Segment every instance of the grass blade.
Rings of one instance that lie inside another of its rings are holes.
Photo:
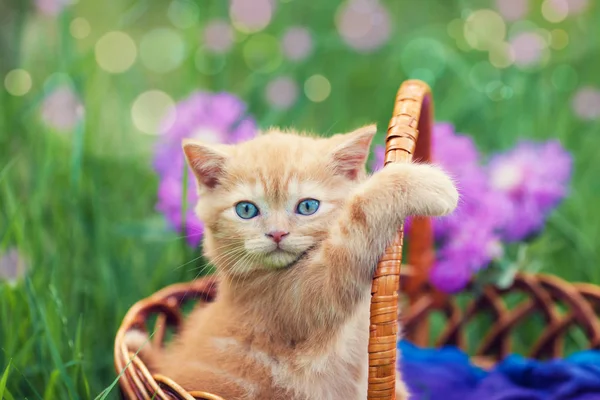
[[[7,383],[9,374],[10,372],[11,362],[10,360],[0,380],[0,399],[4,399],[5,398],[9,399],[13,397],[8,393],[8,391],[6,388]]]

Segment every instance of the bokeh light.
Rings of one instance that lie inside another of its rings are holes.
[[[409,80],[410,79],[416,79],[421,80],[425,82],[431,86],[435,83],[435,76],[431,70],[427,68],[416,68],[411,71],[408,75]]]
[[[87,19],[82,17],[78,17],[73,20],[70,25],[69,29],[72,36],[77,39],[83,39],[87,37],[91,32],[91,28],[90,24]]]
[[[489,50],[499,43],[504,41],[506,34],[506,24],[500,15],[495,11],[487,9],[482,9],[472,12],[467,18],[464,25],[464,36],[468,44],[473,48],[479,50]]]
[[[391,33],[391,24],[388,10],[377,0],[346,0],[338,9],[336,16],[336,25],[339,32],[344,41],[351,47],[360,52],[370,52],[379,48],[388,41]]]
[[[541,28],[534,30],[534,33],[538,34],[540,36],[544,43],[547,49],[550,45],[552,40],[552,36],[551,32],[545,29]]]
[[[569,10],[569,14],[573,15],[582,13],[584,11],[588,8],[589,4],[589,0],[567,0]]]
[[[563,64],[556,67],[552,73],[551,80],[553,85],[557,90],[564,91],[569,91],[575,88],[577,84],[578,80],[578,75],[576,70],[572,66],[567,64]]]
[[[157,134],[170,128],[174,122],[176,117],[175,108],[175,103],[171,97],[165,92],[158,90],[150,90],[139,95],[134,102],[131,109],[131,115],[133,123],[137,129],[144,133],[151,134]]]
[[[172,24],[176,27],[182,29],[192,28],[198,21],[200,13],[200,9],[196,3],[190,0],[173,0],[170,4],[167,11],[167,16]]]
[[[559,50],[564,48],[568,45],[569,41],[569,36],[567,32],[561,29],[555,29],[551,32],[550,45],[553,49]]]
[[[276,109],[287,109],[295,103],[298,97],[299,90],[296,81],[291,78],[286,76],[278,77],[269,82],[265,91],[265,98],[270,106]]]
[[[0,283],[6,282],[11,286],[16,287],[17,282],[23,278],[29,268],[29,264],[22,253],[21,254],[17,248],[9,248],[5,250],[0,249]]]
[[[321,102],[327,99],[331,92],[331,85],[328,79],[321,75],[317,74],[310,77],[305,81],[304,88],[305,95],[313,102]]]
[[[230,16],[233,26],[238,30],[245,33],[252,33],[261,31],[270,23],[274,10],[274,2],[270,0],[231,0],[229,11]]]
[[[48,126],[59,131],[71,131],[82,118],[84,114],[84,108],[82,103],[70,85],[63,84],[52,90],[44,99],[41,106],[41,117],[43,122]]]
[[[208,22],[204,30],[203,39],[204,44],[207,49],[216,53],[225,53],[232,47],[234,39],[234,32],[229,23],[224,20],[217,19]]]
[[[547,55],[547,44],[541,35],[536,32],[524,32],[517,35],[509,41],[514,57],[514,61],[517,66],[524,67],[530,67],[542,63]]]
[[[313,41],[310,32],[307,28],[296,26],[294,26],[287,29],[284,34],[282,40],[282,49],[284,54],[289,60],[296,61],[300,61],[306,59],[311,54],[313,47]]]
[[[572,14],[579,14],[586,10],[588,10],[587,9],[589,5],[589,0],[567,0],[569,4],[569,13]]]
[[[487,61],[481,61],[472,67],[469,73],[469,80],[473,87],[480,92],[488,92],[488,84],[495,82],[500,81],[501,76],[499,70]]]
[[[455,39],[458,39],[462,37],[463,33],[463,21],[460,19],[454,19],[448,24],[447,29],[447,31],[449,36]]]
[[[447,56],[445,47],[439,42],[433,39],[423,38],[419,38],[411,41],[404,47],[400,58],[403,69],[412,79],[421,79],[432,85],[436,78],[442,74],[446,66]]]
[[[563,21],[567,17],[569,12],[569,8],[568,4],[566,0],[545,0],[542,4],[541,11],[544,18],[548,21],[553,23],[557,23]]]
[[[64,8],[74,2],[73,0],[35,0],[35,4],[37,9],[42,13],[49,16],[55,16],[61,13]]]
[[[96,61],[101,68],[110,73],[121,73],[127,71],[135,62],[137,55],[137,48],[135,43],[129,35],[120,31],[113,31],[105,34],[96,42],[95,51]]]
[[[502,97],[505,99],[509,99],[514,95],[514,91],[511,86],[504,85],[501,90]]]
[[[140,58],[145,67],[154,72],[159,73],[166,73],[174,70],[178,68],[184,60],[186,53],[185,44],[180,34],[175,30],[168,28],[157,28],[143,35],[140,45]]]
[[[488,97],[493,101],[501,101],[510,98],[513,94],[513,90],[508,86],[504,85],[504,83],[500,81],[496,80],[488,83],[485,88],[485,92]]]
[[[582,119],[587,120],[594,120],[600,118],[600,89],[597,87],[588,86],[579,89],[573,97],[572,104],[573,109],[576,115]]]
[[[521,33],[527,32],[531,32],[535,31],[539,29],[537,25],[533,22],[528,20],[519,20],[509,25],[508,33],[508,37],[512,38],[513,37]]]
[[[514,60],[514,55],[511,46],[506,42],[501,42],[496,44],[490,48],[489,53],[489,60],[492,65],[497,68],[504,68],[508,67],[513,64]]]
[[[32,86],[32,79],[30,73],[23,69],[15,69],[8,72],[6,76],[5,75],[4,85],[8,93],[14,96],[22,96],[28,93]]]
[[[249,68],[254,71],[265,73],[271,72],[277,68],[282,62],[282,56],[279,42],[271,35],[261,33],[254,35],[248,39],[244,46],[243,51],[244,58]]]
[[[197,50],[195,57],[195,64],[198,71],[205,74],[212,75],[216,74],[221,71],[222,71],[225,66],[225,57],[219,53],[215,53],[212,49],[210,50],[206,47],[202,47]]]
[[[501,15],[505,20],[510,22],[519,20],[524,18],[527,16],[529,9],[529,0],[496,0],[496,7]]]

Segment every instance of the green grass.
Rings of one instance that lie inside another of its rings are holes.
[[[130,119],[132,101],[145,90],[160,89],[179,100],[196,89],[233,91],[244,99],[261,126],[282,125],[332,134],[375,120],[379,124],[381,144],[398,86],[406,78],[423,77],[422,69],[439,65],[431,79],[438,120],[451,121],[459,131],[471,134],[484,153],[509,148],[520,138],[559,138],[576,158],[571,195],[551,217],[545,231],[531,248],[531,255],[545,270],[573,281],[600,283],[598,244],[600,240],[600,157],[600,123],[579,120],[573,113],[570,101],[577,87],[599,85],[600,43],[591,39],[600,37],[600,7],[591,8],[585,15],[556,24],[545,22],[539,14],[539,1],[532,0],[530,19],[544,29],[562,28],[570,34],[570,44],[563,50],[552,50],[550,59],[543,67],[528,71],[512,67],[499,71],[499,79],[515,91],[511,98],[497,101],[476,89],[472,67],[487,60],[486,52],[462,51],[448,33],[448,23],[463,16],[464,10],[485,7],[481,1],[386,1],[394,27],[393,39],[378,51],[363,56],[348,48],[336,34],[334,20],[336,2],[305,3],[298,0],[279,2],[275,18],[265,32],[276,37],[291,24],[304,24],[314,32],[315,50],[309,60],[296,64],[284,60],[267,74],[249,71],[242,52],[248,38],[242,37],[224,58],[224,69],[215,75],[201,74],[193,62],[201,28],[211,17],[227,17],[226,2],[204,2],[196,25],[180,31],[189,52],[179,69],[162,75],[150,72],[138,60],[129,71],[114,76],[101,70],[95,60],[94,44],[103,33],[117,29],[129,33],[138,44],[144,33],[155,27],[171,26],[165,14],[169,2],[124,0],[105,2],[82,0],[57,19],[35,15],[25,1],[12,0],[0,5],[0,79],[12,68],[24,68],[32,74],[33,87],[27,95],[15,98],[0,87],[0,250],[17,247],[30,266],[27,276],[15,285],[0,282],[0,399],[93,399],[114,382],[112,349],[115,332],[128,308],[139,299],[172,282],[193,279],[203,264],[198,250],[189,248],[183,239],[170,231],[154,209],[158,181],[150,166],[154,137],[137,132]],[[85,118],[73,132],[65,134],[50,130],[39,120],[39,106],[44,94],[46,79],[54,72],[69,74],[86,106]],[[322,103],[312,103],[302,94],[293,109],[275,112],[264,102],[264,85],[272,78],[286,73],[301,83],[317,72],[330,79],[332,95]],[[79,41],[69,35],[69,25],[76,16],[87,18],[92,30],[88,37]],[[567,66],[576,72],[576,83],[560,79],[559,72]],[[117,398],[117,389],[103,393],[108,398]]]

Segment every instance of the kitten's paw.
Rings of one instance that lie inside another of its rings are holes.
[[[153,346],[148,335],[144,332],[137,330],[131,330],[125,333],[124,342],[129,351],[137,355],[146,365],[146,366],[152,370],[156,365],[157,360],[161,355],[160,347]]]
[[[408,205],[409,214],[423,216],[443,216],[449,214],[457,208],[459,198],[459,194],[453,181],[448,174],[438,167],[430,164],[405,164],[404,166],[407,179],[405,189],[407,193]]]
[[[141,351],[142,348],[146,347],[150,347],[150,343],[149,338],[147,334],[138,330],[130,330],[125,333],[124,342],[128,350],[135,352]]]
[[[404,382],[397,376],[396,379],[395,390],[396,400],[408,400],[409,398],[409,393],[407,388]]]

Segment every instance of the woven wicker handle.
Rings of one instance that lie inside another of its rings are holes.
[[[400,229],[397,238],[379,261],[374,277],[372,289],[370,325],[368,400],[395,399],[396,352],[398,305],[398,295],[404,230]],[[393,115],[389,125],[386,141],[385,165],[394,162],[409,162],[414,159],[420,161],[427,162],[431,160],[431,131],[433,120],[433,109],[430,89],[423,81],[409,80],[402,84],[397,94]],[[414,270],[414,278],[408,288],[409,296],[417,291],[427,278],[427,273],[433,259],[433,238],[431,222],[425,218],[415,218],[411,224],[410,263]]]

